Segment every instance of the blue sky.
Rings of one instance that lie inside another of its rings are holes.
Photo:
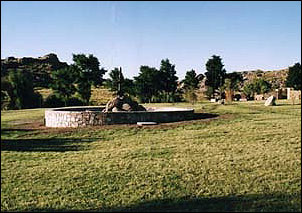
[[[176,65],[177,74],[180,79],[184,78],[186,71],[193,69],[198,73],[205,73],[205,62],[214,54],[221,56],[227,72],[258,69],[267,70],[274,70],[288,67],[297,62],[301,62],[301,1],[269,1],[265,2],[257,1],[253,2],[205,1],[196,2],[180,1],[175,2],[169,1],[153,2],[143,1],[119,2],[77,1],[61,2],[57,1],[9,2],[1,2],[1,59],[9,56],[22,57],[36,57],[51,53],[56,53],[61,61],[72,62],[72,53],[94,54],[99,60],[102,66],[110,70],[115,67],[122,66],[124,75],[130,78],[137,76],[141,65],[147,65],[158,68],[162,59],[169,58],[172,63]]]

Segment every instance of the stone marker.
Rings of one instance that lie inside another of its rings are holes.
[[[272,96],[269,97],[266,101],[264,105],[267,106],[274,106],[277,104],[275,103],[276,97],[272,95]]]
[[[224,104],[225,103],[224,99],[219,99],[218,102],[218,104]]]

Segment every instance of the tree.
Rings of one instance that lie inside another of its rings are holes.
[[[197,77],[197,75],[195,71],[195,70],[192,69],[191,71],[187,71],[185,77],[185,79],[183,80],[184,86],[185,91],[187,89],[194,89],[198,88],[199,81]]]
[[[104,75],[106,71],[104,68],[100,69],[99,67],[100,63],[99,63],[98,59],[91,54],[88,55],[88,57],[84,54],[73,54],[73,58],[74,64],[72,65],[73,73],[77,73],[76,78],[77,87],[77,91],[80,97],[84,103],[88,104],[91,96],[91,85],[93,85],[97,87],[101,85],[104,81],[103,76]]]
[[[135,96],[136,91],[135,90],[135,85],[133,80],[131,79],[125,78],[121,86],[122,90],[123,91],[130,96]]]
[[[122,73],[119,68],[114,68],[109,74],[109,79],[106,80],[106,86],[110,88],[111,91],[116,92],[117,92],[119,88],[119,84],[122,84],[123,80],[124,82],[124,77]]]
[[[220,56],[213,55],[212,58],[207,61],[206,65],[206,69],[207,71],[205,72],[206,80],[205,84],[209,87],[211,87],[214,91],[220,87],[224,84],[224,80],[226,75],[226,70],[223,68],[224,66],[220,57]]]
[[[55,71],[51,73],[52,83],[51,82],[50,87],[54,92],[54,94],[63,100],[65,104],[65,106],[67,106],[67,102],[76,91],[76,88],[74,84],[76,81],[76,77],[75,79],[76,74],[74,69],[71,68],[73,67],[67,67]]]
[[[235,72],[231,72],[233,73],[226,73],[225,79],[230,79],[230,89],[232,89],[234,91],[239,90],[240,85],[243,83],[243,77],[241,73]]]
[[[245,84],[243,88],[243,92],[247,98],[248,100],[253,99],[254,95],[254,87],[252,83],[247,83],[249,84]]]
[[[230,78],[226,78],[224,83],[223,88],[225,92],[225,98],[227,103],[231,103],[232,102],[233,90],[234,85],[232,85],[232,80]]]
[[[184,97],[186,101],[191,102],[191,104],[195,104],[197,100],[197,96],[194,89],[191,87],[187,88],[184,92]]]
[[[253,89],[254,87],[254,92],[258,94],[261,94],[269,92],[271,88],[271,84],[267,81],[263,80],[265,79],[260,78],[259,79],[255,79],[253,82],[254,86]]]
[[[34,91],[33,84],[33,77],[32,73],[17,69],[17,70],[12,69],[14,70],[10,70],[8,75],[9,89],[7,92],[9,96],[10,101],[9,106],[10,109],[21,109],[39,107],[41,106],[42,98],[42,97],[39,93],[35,93]]]
[[[288,87],[292,87],[296,90],[301,90],[301,77],[302,79],[301,72],[301,64],[299,63],[297,63],[293,66],[289,67],[289,70],[288,75],[286,81],[286,86]]]
[[[195,71],[195,70],[192,69],[191,71],[187,71],[185,77],[186,78],[182,81],[184,85],[184,87],[183,85],[185,99],[193,104],[197,101],[197,96],[195,92],[195,89],[198,88],[199,80],[197,75]]]
[[[92,83],[93,86],[97,87],[101,85],[104,82],[103,75],[108,71],[103,68],[100,69],[99,67],[100,65],[99,61],[96,57],[91,54],[90,53],[87,57],[85,54],[73,54],[73,58],[74,64],[81,72],[82,76],[83,77],[91,83]]]
[[[141,102],[151,102],[153,98],[158,96],[160,92],[162,87],[160,79],[161,79],[161,72],[156,69],[156,68],[145,66],[141,66],[139,75],[136,77],[134,77],[134,83],[136,91],[136,93]]]
[[[106,80],[106,87],[107,87],[112,91],[117,93],[120,88],[120,94],[120,95],[124,95],[125,93],[129,95],[135,95],[134,86],[133,80],[126,78],[124,78],[123,74],[121,70],[122,69],[114,68],[109,74],[109,79]],[[120,87],[119,86],[120,83]]]
[[[175,65],[172,65],[169,60],[170,59],[164,59],[166,60],[161,60],[160,68],[161,78],[157,79],[161,81],[162,91],[165,96],[166,96],[165,101],[170,102],[174,102],[175,98],[176,100],[175,94],[177,87],[177,82],[178,78],[176,75]]]
[[[261,94],[269,92],[271,88],[271,84],[263,79],[261,78],[257,79],[256,79],[253,81],[244,85],[243,89],[243,93],[249,98],[247,99],[252,99],[256,93],[259,94]]]

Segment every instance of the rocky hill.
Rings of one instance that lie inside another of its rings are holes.
[[[242,75],[243,81],[241,85],[242,88],[246,83],[249,83],[255,79],[260,78],[262,78],[272,84],[272,88],[284,88],[286,87],[285,84],[288,73],[288,68],[285,69],[276,70],[268,71],[257,70],[245,71],[241,71],[235,72]],[[200,82],[199,86],[199,90],[203,92],[207,91],[206,90],[205,82],[206,78],[203,78]]]
[[[271,83],[273,88],[284,88],[285,86],[286,79],[288,74],[288,68],[285,68],[285,69],[269,71],[256,70],[250,71],[244,71],[240,72],[242,75],[245,82],[245,83],[250,82],[257,78],[262,78],[267,81]]]
[[[1,77],[3,77],[7,75],[10,70],[19,70],[31,72],[33,73],[34,81],[34,86],[37,87],[48,87],[48,85],[50,78],[50,73],[55,70],[68,66],[69,65],[65,62],[60,62],[56,54],[51,53],[42,57],[35,58],[29,57],[17,58],[13,57],[9,57],[5,59],[1,59]]]

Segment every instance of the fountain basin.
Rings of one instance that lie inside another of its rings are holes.
[[[84,106],[82,107],[65,107],[49,109],[45,110],[45,126],[50,127],[75,127],[96,126],[116,124],[135,124],[138,122],[150,122],[163,123],[180,121],[192,119],[194,115],[194,110],[190,109],[173,107],[157,107],[147,108],[147,111],[132,111],[110,112],[101,112],[105,107]]]

